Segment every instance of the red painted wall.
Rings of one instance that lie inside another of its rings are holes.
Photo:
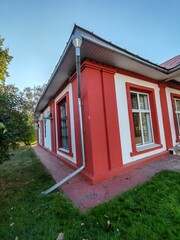
[[[166,148],[168,149],[172,147],[173,147],[172,138],[170,122],[168,110],[168,108],[166,94],[166,85],[160,84],[159,83],[160,93],[160,99],[161,103],[162,113],[164,128],[165,138],[166,144]]]
[[[85,144],[86,166],[85,170],[83,174],[87,179],[94,183],[119,174],[127,170],[123,165],[122,160],[122,156],[119,127],[117,107],[114,76],[116,70],[112,68],[108,68],[101,65],[96,64],[89,61],[85,61],[82,66],[81,77],[82,105],[83,116],[84,138]],[[72,81],[73,91],[74,116],[75,124],[76,145],[78,166],[81,166],[81,152],[80,137],[79,120],[77,98],[77,84],[76,79]],[[168,138],[166,141],[168,147],[171,145],[171,136],[169,136],[170,131],[166,117],[167,112],[165,110],[163,118],[163,122],[165,126],[165,131]],[[164,105],[162,109],[166,110],[167,105],[163,100],[165,96],[162,88],[160,92],[161,104]],[[157,159],[157,156],[152,156],[147,160],[150,161]],[[140,165],[144,164],[143,163],[142,159]],[[135,162],[134,165],[139,164]],[[154,106],[155,110],[156,106]],[[133,166],[132,162],[131,166]]]
[[[106,137],[106,130],[104,114],[103,103],[103,96],[102,89],[101,74],[99,70],[87,68],[85,70],[84,68],[83,81],[87,82],[88,107],[89,111],[88,116],[86,116],[86,120],[88,121],[90,132],[91,133],[87,135],[85,132],[85,136],[86,142],[90,136],[90,138],[92,149],[92,159],[91,159],[93,167],[93,174],[94,176],[99,175],[101,175],[108,171],[109,167],[108,158],[107,144]]]
[[[114,170],[122,166],[122,160],[118,120],[116,99],[114,77],[114,72],[106,71],[86,66],[83,70],[81,74],[82,92],[82,102],[84,134],[85,145],[86,161],[87,165],[85,171],[89,177],[93,179],[100,178],[105,175],[109,172]],[[73,81],[73,89],[74,105],[75,121],[77,141],[76,142],[78,151],[77,152],[77,156],[79,156],[80,147],[79,144],[79,140],[80,136],[77,134],[79,131],[78,120],[78,116],[76,116],[77,108],[77,104],[76,100],[77,96],[77,90],[76,81]]]
[[[81,166],[82,162],[81,149],[80,130],[79,119],[78,108],[78,104],[77,97],[78,99],[77,90],[77,83],[76,78],[74,81],[73,79],[72,85],[73,101],[74,117],[75,134],[76,150],[76,156],[77,162],[77,166]]]
[[[120,136],[118,118],[117,105],[116,98],[115,85],[114,76],[114,72],[109,72],[104,70],[101,74],[102,88],[103,95],[104,115],[106,126],[106,132],[107,144],[109,163],[109,168],[112,170],[117,168],[118,167],[123,165],[122,160],[122,156],[120,140]]]
[[[120,71],[120,70],[94,63],[90,61],[86,61],[82,64],[81,77],[82,107],[82,112],[83,122],[86,164],[85,170],[81,174],[92,183],[100,181],[119,174],[129,170],[136,166],[140,166],[146,162],[152,161],[165,154],[167,154],[167,151],[157,155],[128,164],[123,166],[119,126],[115,87],[114,73]],[[70,81],[72,85],[73,101],[74,115],[75,135],[76,149],[77,167],[81,166],[82,162],[80,132],[77,93],[77,82],[74,74]],[[172,140],[168,110],[164,84],[159,86],[160,88],[160,94],[161,106],[163,114],[163,122],[167,148],[172,147]],[[52,138],[52,152],[56,153],[56,139],[54,105],[53,99],[50,104],[53,120],[51,120]],[[144,80],[148,80],[138,76],[131,74],[134,77]],[[159,82],[155,80],[151,79],[148,81],[155,83]],[[42,134],[44,133],[43,122],[41,122],[42,126]],[[125,74],[129,74],[127,70]]]

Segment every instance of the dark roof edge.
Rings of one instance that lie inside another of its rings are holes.
[[[60,65],[63,61],[64,58],[71,43],[71,40],[77,26],[78,25],[74,24],[74,28],[73,29],[66,45],[62,53],[62,54],[59,59],[51,75],[49,81],[48,79],[48,83],[45,89],[38,102],[35,109],[35,113],[36,113],[39,105],[44,96],[48,89],[54,77],[55,76],[58,69]]]

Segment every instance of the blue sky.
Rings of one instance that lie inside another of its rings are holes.
[[[92,1],[83,0],[76,1],[68,0],[0,0],[0,33],[1,37],[5,38],[5,47],[10,47],[10,54],[14,57],[10,65],[9,70],[10,76],[7,80],[7,84],[12,83],[21,89],[27,86],[40,85],[47,82],[67,42],[75,23],[80,26],[85,28],[121,47],[125,48],[132,52],[141,56],[155,63],[161,63],[179,54],[180,54],[180,0],[148,0],[90,0]]]

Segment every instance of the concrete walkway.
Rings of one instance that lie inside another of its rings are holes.
[[[138,185],[143,183],[148,180],[156,173],[162,170],[180,170],[180,157],[171,155],[170,155],[143,166],[130,171],[126,173],[110,179],[104,181],[95,185],[91,185],[78,175],[74,177],[60,187],[64,193],[73,203],[77,207],[81,210],[84,211],[101,203],[106,201],[127,190],[133,188]],[[57,182],[73,171],[69,168],[54,156],[45,150],[38,146],[33,147],[36,154],[41,161],[43,163],[54,179]],[[46,190],[45,188],[41,190]]]

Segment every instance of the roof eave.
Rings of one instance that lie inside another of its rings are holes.
[[[159,65],[153,63],[148,60],[145,59],[130,52],[125,49],[123,49],[101,38],[93,33],[86,30],[76,25],[74,25],[74,27],[68,41],[64,50],[52,74],[49,80],[46,88],[38,102],[37,107],[36,105],[35,113],[37,113],[41,111],[42,110],[41,103],[47,94],[47,92],[53,83],[55,77],[59,70],[60,71],[61,71],[61,67],[68,56],[68,55],[71,49],[71,55],[72,53],[72,39],[73,35],[78,35],[79,33],[83,39],[103,48],[127,58],[140,64],[155,70],[161,74],[162,81],[166,79],[166,75],[168,79],[168,76],[171,75],[180,69],[180,65],[172,69],[167,69]],[[62,84],[68,79],[60,79],[61,82],[58,83]],[[75,61],[73,64],[74,64],[75,67]],[[72,68],[72,64],[71,62],[71,66]]]

